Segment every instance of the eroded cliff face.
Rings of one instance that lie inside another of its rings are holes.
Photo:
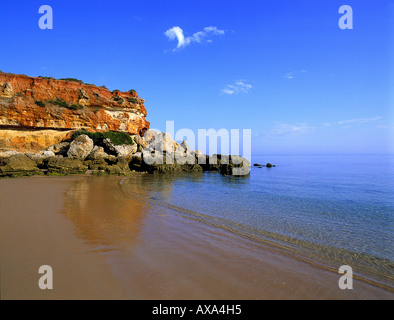
[[[0,73],[0,129],[29,129],[74,130],[83,128],[94,131],[117,131],[142,135],[149,128],[149,124],[146,120],[147,113],[144,104],[144,100],[139,98],[136,92],[132,90],[128,92],[110,91],[105,88],[73,81],[30,77],[23,75]]]
[[[72,131],[64,131],[45,129],[40,130],[16,129],[2,130],[1,128],[0,133],[0,153],[4,151],[16,151],[24,153],[25,152],[38,152],[63,141],[68,140],[70,136]]]

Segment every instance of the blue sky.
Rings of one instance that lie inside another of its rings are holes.
[[[68,1],[0,0],[0,23],[1,31],[0,70],[34,76],[70,77],[124,91],[134,88],[145,100],[151,127],[165,131],[166,120],[175,120],[175,129],[190,128],[197,133],[197,129],[252,129],[252,150],[254,154],[394,153],[392,136],[394,132],[393,47],[393,29],[394,1],[353,0],[243,1],[226,0],[194,1],[165,0],[159,1]],[[354,30],[342,30],[338,27],[339,7],[346,4],[353,7]],[[41,30],[38,26],[39,15],[38,10],[41,5],[51,5],[54,14],[53,30]]]

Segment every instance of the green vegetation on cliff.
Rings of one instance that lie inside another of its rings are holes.
[[[121,145],[125,144],[129,145],[134,144],[134,142],[132,138],[131,138],[129,134],[122,132],[115,132],[111,131],[105,132],[89,132],[86,130],[82,129],[73,133],[72,138],[72,140],[75,140],[78,136],[82,135],[86,135],[93,140],[94,144],[98,145],[102,145],[103,140],[109,138],[114,145]]]

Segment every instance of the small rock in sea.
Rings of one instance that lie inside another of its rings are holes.
[[[276,167],[276,165],[272,165],[271,163],[267,163],[266,166],[267,168]]]
[[[256,163],[253,165],[256,167],[261,167],[264,165]]]

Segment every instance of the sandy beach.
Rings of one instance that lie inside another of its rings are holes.
[[[69,177],[38,177],[0,180],[0,250],[1,300],[14,299],[389,299],[393,297],[391,292],[354,279],[354,290],[340,290],[338,286],[339,275],[335,272],[321,268],[262,243],[258,243],[225,230],[180,215],[175,211],[144,200],[143,189],[134,197],[124,193],[120,187],[123,178],[114,176],[96,177],[86,175]],[[53,269],[54,290],[41,290],[38,286],[39,275],[38,270],[41,265],[50,265]]]

